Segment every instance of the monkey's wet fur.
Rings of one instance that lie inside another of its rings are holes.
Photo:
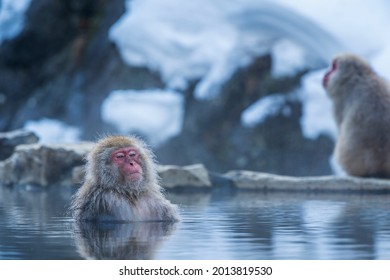
[[[390,178],[390,88],[388,82],[376,74],[369,64],[361,58],[355,55],[349,54],[342,54],[334,58],[331,68],[324,76],[323,83],[325,89],[333,104],[333,112],[338,128],[338,134],[334,154],[336,159],[341,166],[349,175],[363,177]]]
[[[177,206],[170,203],[164,196],[157,173],[155,158],[152,152],[142,140],[133,136],[109,136],[98,141],[87,157],[85,181],[73,197],[70,209],[76,221],[115,222],[123,222],[168,221],[173,222],[181,220]]]

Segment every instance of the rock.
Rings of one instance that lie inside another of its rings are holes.
[[[195,190],[230,191],[277,191],[300,192],[350,192],[390,193],[390,180],[350,177],[325,176],[311,177],[299,177],[285,176],[259,172],[240,170],[233,170],[223,174],[209,172],[202,163],[187,166],[167,165],[158,165],[158,171],[163,187],[170,190],[181,189]],[[93,143],[85,142],[76,144],[26,144],[17,146],[13,154],[5,160],[0,162],[0,185],[16,185],[59,186],[71,186],[80,185],[84,182],[85,171],[84,167],[86,154],[93,148]],[[36,141],[35,136],[26,136],[27,141]]]
[[[183,125],[180,134],[171,138],[157,148],[155,152],[161,164],[187,165],[196,162],[203,163],[214,171],[222,173],[231,170],[261,170],[268,173],[274,173],[292,176],[311,176],[328,175],[332,173],[328,159],[334,150],[334,140],[324,134],[315,139],[308,139],[302,132],[301,120],[304,112],[302,100],[296,98],[295,89],[300,86],[301,78],[307,71],[303,70],[290,77],[272,77],[272,55],[265,54],[254,59],[248,66],[237,69],[221,88],[220,92],[211,98],[207,99],[196,98],[195,93],[198,86],[194,80],[183,94],[185,98],[185,111],[183,115]],[[271,100],[279,100],[279,105],[274,104],[270,114],[261,121],[255,125],[245,125],[242,117],[248,108],[264,98]]]
[[[20,185],[25,185],[29,184],[42,186],[57,185],[80,185],[84,182],[85,171],[84,166],[85,162],[84,159],[87,154],[93,147],[93,143],[81,143],[79,144],[34,144],[17,146],[13,155],[4,161],[0,162],[0,184],[7,185],[19,184]],[[184,187],[211,188],[212,184],[209,174],[205,167],[200,164],[182,167],[169,165],[165,166],[160,166],[158,171],[161,178],[163,186],[167,188]]]
[[[16,146],[23,144],[31,144],[36,143],[40,140],[39,139],[35,133],[24,130],[14,130],[16,131],[5,132],[1,132],[0,135],[0,160],[3,160],[11,156],[14,151]]]
[[[209,174],[206,168],[201,164],[196,164],[187,166],[182,167],[173,165],[158,166],[158,173],[161,178],[162,184],[164,188],[188,187],[201,188],[211,188],[212,185]]]
[[[390,180],[377,179],[371,178],[345,177],[329,176],[307,177],[297,177],[283,176],[257,172],[249,171],[230,171],[222,175],[231,180],[234,187],[244,190],[286,191],[328,191],[333,192],[337,191],[352,192],[390,192]]]
[[[37,144],[21,145],[16,147],[14,154],[6,160],[0,163],[0,181],[4,184],[28,184],[44,186],[55,185],[65,185],[71,182],[73,167],[84,165],[84,156],[91,150],[93,143],[81,143],[79,144],[50,144],[52,145]]]
[[[2,41],[0,45],[0,131],[21,127],[28,121],[40,120],[44,118],[54,119],[79,128],[83,139],[95,139],[97,134],[118,133],[114,128],[103,122],[100,115],[100,110],[102,103],[111,92],[118,89],[140,89],[161,88],[165,87],[157,72],[138,66],[130,67],[123,61],[117,48],[108,36],[111,26],[126,12],[124,0],[99,1],[89,0],[68,0],[64,1],[40,0],[33,0],[25,14],[23,27],[18,36]]]

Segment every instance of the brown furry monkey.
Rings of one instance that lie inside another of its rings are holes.
[[[71,209],[74,217],[78,221],[99,221],[118,222],[141,221],[179,221],[178,207],[170,203],[164,196],[160,187],[153,154],[143,141],[135,137],[111,136],[102,139],[95,146],[88,156],[87,160],[85,181],[73,198]]]
[[[335,119],[338,126],[338,138],[336,142],[335,153],[336,160],[340,163],[341,167],[350,175],[354,176],[369,177],[390,177],[390,88],[387,82],[377,75],[366,61],[357,56],[350,54],[343,54],[334,58],[331,68],[325,75],[323,81],[323,85],[332,101]]]

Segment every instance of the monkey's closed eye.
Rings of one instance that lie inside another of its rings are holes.
[[[136,155],[136,153],[134,152],[130,152],[129,155],[131,157],[135,157]]]
[[[125,157],[124,153],[117,153],[116,156],[116,158],[124,158]]]

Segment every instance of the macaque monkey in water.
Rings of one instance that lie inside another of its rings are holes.
[[[86,167],[86,177],[84,183],[73,197],[71,208],[74,218],[79,221],[116,222],[161,221],[176,221],[180,219],[177,207],[169,202],[164,196],[158,178],[153,154],[143,141],[135,137],[111,136],[102,139],[98,142],[88,156]]]
[[[344,170],[350,175],[354,176],[367,177],[390,178],[390,88],[388,83],[376,74],[367,62],[357,56],[349,54],[344,54],[334,58],[331,68],[325,75],[323,79],[323,85],[333,103],[334,116],[338,127],[338,136],[334,154],[336,159]]]

